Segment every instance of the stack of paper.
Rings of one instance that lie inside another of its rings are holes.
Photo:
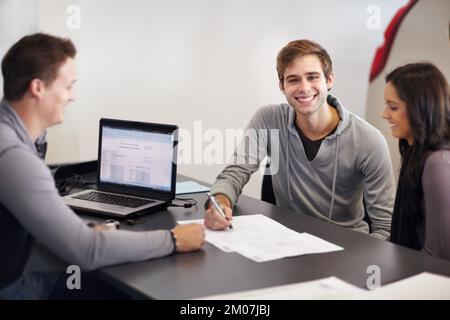
[[[343,248],[326,241],[322,239],[306,233],[298,233],[263,215],[258,214],[254,215],[239,216],[232,218],[233,229],[220,231],[206,230],[206,240],[220,249],[226,252],[235,252],[244,256],[257,262],[263,262],[293,256],[305,254],[320,253],[343,250]],[[181,224],[193,222],[203,223],[203,220],[199,220],[181,221],[177,222]]]

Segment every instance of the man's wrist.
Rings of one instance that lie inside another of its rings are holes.
[[[232,207],[231,200],[226,195],[222,194],[218,194],[217,193],[216,198],[221,205],[231,208]]]
[[[171,253],[171,254],[175,254],[173,253],[177,252],[178,247],[177,243],[177,239],[173,231],[173,229],[171,230],[169,230],[171,237],[173,245],[173,249]]]
[[[220,205],[226,206],[231,208],[231,202],[227,196],[222,194],[215,194],[214,196],[219,204]],[[207,210],[210,208],[211,204],[210,198],[209,200],[208,198],[204,205],[205,210]]]

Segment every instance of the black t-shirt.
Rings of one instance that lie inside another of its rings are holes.
[[[300,137],[305,150],[306,155],[309,161],[312,161],[316,156],[320,148],[322,141],[326,138],[324,137],[318,140],[311,140],[305,135],[303,133],[296,123],[295,122],[295,127]],[[336,125],[336,127],[326,136],[332,135],[335,131],[337,127]]]

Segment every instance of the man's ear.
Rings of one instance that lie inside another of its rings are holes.
[[[330,73],[326,82],[327,84],[327,88],[329,92],[333,87],[334,85],[334,77],[333,73]]]
[[[279,87],[282,93],[285,94],[284,86],[284,82],[283,80],[279,80]]]
[[[36,78],[32,80],[31,81],[29,85],[29,93],[30,93],[32,97],[39,98],[41,98],[43,95],[45,87],[45,85],[43,81],[37,78]]]

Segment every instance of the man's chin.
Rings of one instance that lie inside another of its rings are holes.
[[[64,121],[64,117],[59,117],[61,118],[56,119],[49,124],[48,127],[52,127],[56,125],[62,124]]]
[[[319,108],[318,109],[316,105],[310,105],[312,106],[308,106],[296,107],[295,109],[297,114],[298,114],[305,116],[310,116],[317,112]]]

